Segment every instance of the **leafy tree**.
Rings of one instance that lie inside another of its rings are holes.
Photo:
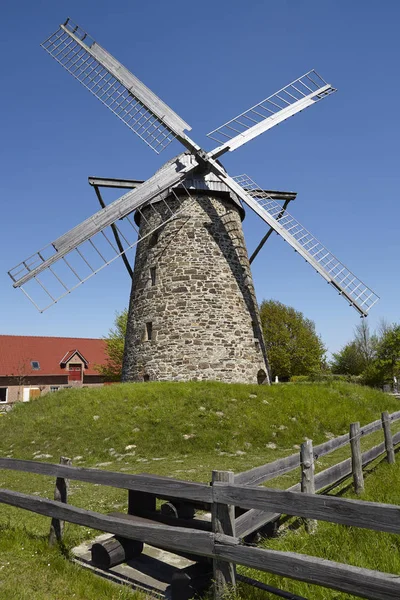
[[[333,353],[333,359],[331,363],[331,370],[333,374],[352,375],[360,375],[366,367],[365,359],[359,346],[356,341],[352,341],[344,346],[338,353]]]
[[[377,360],[373,360],[365,369],[362,374],[361,380],[363,384],[373,387],[383,387],[385,380],[385,373],[383,368],[379,365]]]
[[[299,375],[307,375],[321,370],[326,350],[320,338],[316,332],[314,322],[308,319],[300,312],[277,301],[270,300],[261,302],[260,313],[264,338],[273,379],[277,374],[280,379],[284,379]]]
[[[358,326],[355,327],[354,334],[354,340],[362,357],[364,361],[364,369],[371,363],[375,357],[378,340],[378,336],[374,334],[371,334],[367,320],[363,318]]]
[[[343,347],[338,353],[334,354],[331,366],[332,372],[339,374],[362,375],[362,380],[364,384],[372,386],[381,386],[386,382],[393,382],[394,377],[400,378],[400,324],[390,324],[383,320],[379,324],[377,333],[371,334],[364,319],[359,326],[355,328],[354,339]]]
[[[379,343],[377,349],[377,364],[383,371],[385,377],[393,380],[394,377],[400,377],[400,324],[394,324],[385,333]]]
[[[362,319],[359,325],[355,327],[353,340],[344,345],[338,353],[333,353],[333,359],[331,362],[331,369],[334,374],[353,375],[360,375],[371,365],[375,359],[378,342],[378,336],[371,333],[366,319]],[[371,373],[373,372],[375,378],[376,370],[371,368]]]
[[[121,312],[116,314],[114,322],[114,327],[109,330],[108,335],[103,338],[106,343],[106,348],[107,360],[105,365],[100,365],[96,366],[99,373],[104,376],[106,381],[121,381],[122,371],[122,366],[126,331],[128,314],[128,310],[126,308]]]

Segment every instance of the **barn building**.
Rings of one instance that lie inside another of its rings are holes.
[[[105,351],[106,347],[103,339],[51,337],[7,335],[0,335],[0,405],[11,405],[16,402],[23,401],[28,401],[49,392],[55,392],[61,389],[71,387],[90,387],[103,385],[104,379],[96,369],[96,365],[104,365],[107,358]]]

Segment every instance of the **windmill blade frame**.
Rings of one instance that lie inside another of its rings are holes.
[[[128,213],[118,224],[114,223],[98,231],[91,237],[76,245],[61,256],[54,254],[54,246],[50,244],[15,267],[9,274],[13,280],[19,277],[13,287],[19,287],[39,311],[43,312],[119,258],[145,239],[155,234],[169,222],[184,216],[191,218],[187,211],[196,200],[181,181],[178,191],[170,188],[157,197],[157,203],[149,202],[136,209],[134,220]],[[139,221],[150,221],[152,226],[145,235],[139,234],[139,227],[134,223]],[[119,243],[111,239],[117,235]]]
[[[235,150],[247,142],[336,91],[314,70],[310,71],[207,135],[222,145],[207,153],[183,132],[191,127],[143,83],[77,25],[68,20],[41,45],[47,52],[156,152],[160,152],[175,139],[181,142],[186,152],[164,166],[151,178],[90,217],[9,271],[14,287],[22,287],[36,281],[52,301],[50,306],[138,243],[140,239],[130,242],[123,232],[121,223],[131,223],[129,215],[136,210],[145,219],[143,209],[155,199],[165,202],[168,196],[178,198],[173,188],[179,185],[185,189],[184,181],[187,175],[199,167],[200,175],[211,171],[317,270],[324,279],[338,290],[362,316],[366,316],[371,307],[378,301],[378,296],[351,272],[308,231],[268,194],[246,175],[231,178],[216,159],[227,152]],[[43,274],[53,276],[62,287],[62,294],[54,297],[39,278]],[[93,268],[83,251],[88,245],[103,261],[98,268]],[[81,277],[69,259],[77,256],[89,269],[89,274]],[[70,285],[65,283],[56,271],[60,264],[77,279]],[[107,249],[112,248],[113,256],[107,259],[96,244],[98,239],[105,241]],[[106,231],[110,226],[119,241],[117,249],[107,236]],[[172,219],[179,210],[175,205],[169,210]]]
[[[233,178],[226,174],[216,162],[212,160],[214,172],[220,176],[222,181],[287,242],[330,284],[358,311],[361,316],[366,317],[374,304],[379,300],[379,296],[356,276],[328,250],[306,229],[293,217],[287,212],[281,217],[282,207],[266,193],[252,180],[246,175],[237,176]]]
[[[209,138],[222,144],[209,153],[210,158],[216,158],[229,151],[233,151],[254,138],[326,97],[337,91],[320,76],[315,70],[311,70],[265,99],[214,130],[207,134]]]
[[[52,254],[46,257],[41,250],[9,271],[10,276],[14,282],[14,287],[20,287],[49,267],[79,246],[114,223],[140,208],[155,197],[160,195],[184,180],[187,175],[199,165],[194,158],[186,166],[180,163],[181,154],[177,159],[163,168],[139,187],[131,190],[72,229],[54,241],[47,248],[52,248]]]
[[[81,28],[68,18],[64,24],[60,25],[59,29],[40,45],[60,64],[158,154],[177,138],[187,147],[194,149],[184,131],[192,129],[189,125],[143,83],[103,48]]]

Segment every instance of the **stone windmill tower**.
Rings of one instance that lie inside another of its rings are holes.
[[[267,367],[252,279],[241,227],[244,203],[275,231],[364,317],[379,297],[351,272],[269,194],[247,176],[230,177],[217,159],[336,91],[314,71],[309,72],[209,134],[220,145],[207,153],[184,133],[191,127],[86,33],[69,19],[41,46],[158,154],[176,138],[184,147],[184,152],[164,165],[156,174],[119,198],[9,271],[15,287],[20,287],[42,312],[133,247],[136,251],[124,366],[124,380],[217,378],[226,381],[263,381],[267,379]],[[32,296],[31,286],[42,295]]]
[[[151,220],[159,216],[149,208],[142,211],[145,218],[136,218],[143,240],[137,247],[129,311],[123,377],[125,381],[211,379],[229,382],[268,382],[265,348],[262,335],[258,308],[241,223],[244,211],[236,195],[211,173],[203,174],[199,169],[174,190],[184,198],[179,214],[150,236],[156,223]],[[160,202],[159,210],[167,212],[170,207]],[[187,155],[183,160],[189,164],[191,156]]]

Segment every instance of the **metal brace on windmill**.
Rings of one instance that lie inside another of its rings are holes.
[[[246,175],[231,178],[217,159],[336,91],[314,71],[309,72],[209,134],[220,145],[207,153],[183,132],[191,127],[78,26],[69,19],[42,44],[43,48],[158,154],[176,138],[184,147],[184,152],[164,165],[147,181],[138,184],[122,196],[9,271],[15,287],[20,287],[41,312],[133,247],[137,246],[130,301],[123,370],[123,381],[209,379],[230,382],[268,382],[268,365],[248,257],[241,225],[244,211],[241,201],[255,212],[268,226],[274,230],[364,317],[379,298],[278,203],[279,195],[265,191]],[[29,290],[33,283],[42,296],[38,301]]]

